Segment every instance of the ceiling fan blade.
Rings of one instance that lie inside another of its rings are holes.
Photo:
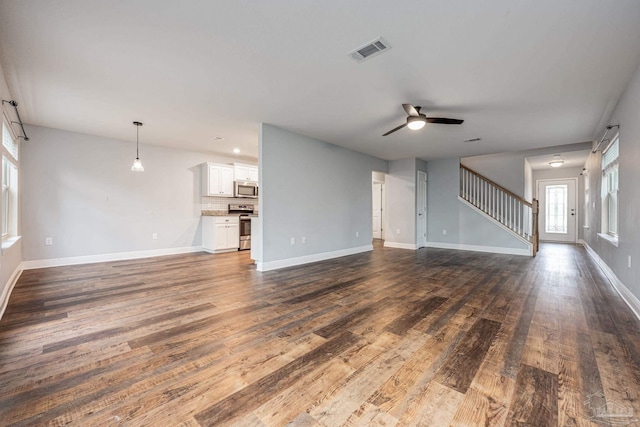
[[[413,105],[409,104],[402,104],[403,107],[406,113],[410,116],[419,116],[419,111]]]
[[[382,135],[382,136],[386,136],[403,128],[407,126],[407,123],[405,123],[389,131]]]
[[[426,120],[428,123],[449,124],[460,124],[464,122],[464,120],[458,119],[447,118],[431,117],[427,117]]]

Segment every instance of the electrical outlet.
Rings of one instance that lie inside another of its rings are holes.
[[[447,234],[447,230],[445,229],[442,230],[442,235],[446,235]]]
[[[356,237],[359,237],[359,233],[357,230],[355,233]]]
[[[295,237],[291,237],[290,239],[290,243],[291,245],[295,245],[296,241],[295,242]]]
[[[46,237],[45,240],[45,244],[46,246],[50,246],[53,245],[53,241],[52,237]]]
[[[306,237],[304,236],[302,236],[301,241],[302,244],[306,244]]]
[[[397,229],[396,232],[398,234],[400,234],[400,229]]]
[[[152,239],[154,240],[158,239],[158,235],[157,233],[153,233],[152,235]]]

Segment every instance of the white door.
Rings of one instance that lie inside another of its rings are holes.
[[[372,188],[372,212],[373,238],[378,239],[382,239],[382,198],[383,184],[379,183],[373,183]]]
[[[427,242],[427,173],[418,170],[417,201],[417,248],[425,247]]]
[[[577,234],[577,224],[576,179],[572,178],[570,179],[556,180],[540,180],[537,184],[537,195],[539,202],[539,237],[541,241],[575,243]]]

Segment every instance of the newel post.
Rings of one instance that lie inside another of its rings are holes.
[[[532,234],[533,252],[533,256],[535,256],[539,249],[539,229],[538,225],[539,207],[539,203],[537,199],[533,199],[532,204]]]

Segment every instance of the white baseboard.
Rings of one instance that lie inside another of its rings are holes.
[[[325,260],[374,250],[372,244],[363,246],[334,251],[315,254],[280,260],[265,262],[256,262],[257,271],[268,271],[293,266],[316,262]]]
[[[7,283],[4,284],[5,287],[2,292],[0,296],[0,320],[2,317],[6,309],[11,293],[15,286],[23,270],[20,265],[19,265],[13,273]]]
[[[405,249],[415,250],[418,249],[416,244],[404,243],[392,242],[385,240],[384,243],[384,247],[396,248]]]
[[[116,261],[170,255],[198,252],[202,251],[202,247],[198,246],[192,247],[185,247],[140,251],[115,253],[94,255],[40,260],[24,261],[19,265],[21,269],[26,270],[40,268],[63,266],[92,263]]]
[[[530,249],[523,249],[511,248],[497,247],[474,245],[461,244],[438,242],[427,242],[427,247],[447,249],[471,251],[491,253],[515,255],[528,256],[532,256]]]
[[[611,269],[589,245],[583,240],[581,239],[577,242],[584,246],[587,252],[596,263],[599,266],[614,288],[623,299],[639,320],[640,320],[640,300],[622,283]]]

